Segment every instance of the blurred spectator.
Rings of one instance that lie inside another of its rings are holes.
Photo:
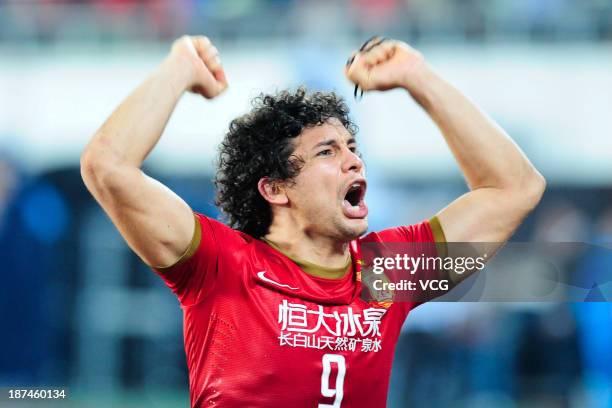
[[[64,199],[56,188],[43,179],[25,177],[14,162],[0,158],[0,233],[0,262],[3,282],[0,286],[0,324],[4,330],[0,340],[0,385],[27,385],[48,384],[49,380],[57,377],[59,356],[57,345],[56,327],[53,319],[58,319],[57,310],[61,307],[51,290],[51,284],[56,277],[58,261],[54,257],[54,245],[65,232],[69,216]]]
[[[352,0],[340,3],[287,0],[42,0],[24,2],[0,0],[0,39],[30,39],[43,44],[68,38],[74,41],[107,41],[117,38],[137,40],[169,40],[185,32],[221,33],[229,38],[274,35],[283,24],[278,16],[306,12],[317,7],[324,12],[320,17],[334,20],[339,31],[355,33],[360,37],[367,34],[385,31],[406,39],[424,36],[467,40],[500,39],[512,39],[518,36],[540,40],[554,40],[564,38],[609,40],[612,34],[612,4],[604,0],[577,1],[573,0],[499,0],[493,1],[471,0]],[[243,24],[234,24],[237,18],[245,19]],[[290,12],[279,13],[280,8]],[[330,7],[319,7],[324,3]]]

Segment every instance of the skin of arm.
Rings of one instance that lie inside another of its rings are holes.
[[[345,70],[346,77],[366,91],[399,88],[407,90],[414,99],[428,114],[437,125],[461,169],[469,187],[470,191],[457,199],[440,211],[437,215],[445,235],[447,242],[475,242],[502,243],[507,241],[524,219],[539,202],[545,189],[545,180],[520,149],[502,129],[463,94],[439,76],[425,61],[421,54],[404,43],[391,40],[381,42],[374,39],[371,46],[366,46],[364,51],[354,53]]]
[[[197,93],[208,99],[214,98],[227,88],[227,82],[218,57],[218,51],[206,37],[184,37],[175,41],[169,54],[144,82],[133,91],[116,109],[95,134],[83,151],[80,162],[82,178],[87,188],[108,215],[128,244],[147,265],[164,267],[177,261],[187,248],[193,235],[195,220],[190,207],[178,196],[158,181],[146,175],[141,169],[143,162],[158,141],[177,103],[186,91]]]
[[[545,180],[520,149],[500,127],[459,91],[440,77],[428,65],[422,65],[405,87],[426,111],[441,131],[464,175],[470,191],[456,200],[437,214],[449,242],[505,242],[540,200],[545,188]]]

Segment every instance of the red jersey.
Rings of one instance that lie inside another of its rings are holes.
[[[362,242],[433,242],[434,238],[429,222],[370,233],[351,243],[352,272],[340,279],[324,279],[307,274],[293,261],[264,242],[197,213],[201,237],[197,250],[187,259],[167,270],[157,272],[178,297],[184,316],[184,341],[189,371],[191,407],[313,407],[320,408],[385,407],[395,345],[405,318],[416,303],[398,302],[390,304],[368,303],[360,297],[359,249]]]

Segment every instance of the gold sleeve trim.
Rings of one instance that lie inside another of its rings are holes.
[[[155,267],[155,269],[162,272],[166,272],[170,270],[176,266],[185,262],[194,255],[201,241],[201,228],[199,220],[196,214],[194,213],[194,217],[195,223],[193,235],[190,243],[188,247],[175,263],[169,266],[163,267]]]
[[[429,221],[430,227],[431,228],[438,253],[438,255],[442,257],[446,257],[447,251],[447,243],[445,235],[439,220],[437,216],[433,216]]]

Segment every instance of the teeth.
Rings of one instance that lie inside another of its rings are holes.
[[[351,204],[348,200],[344,200],[348,206],[352,207],[353,208],[359,208],[359,204],[354,204],[356,205]]]

